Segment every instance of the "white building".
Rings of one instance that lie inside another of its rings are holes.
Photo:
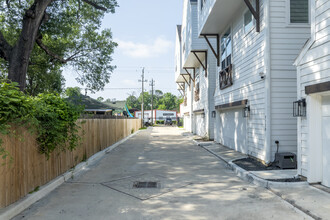
[[[176,35],[175,57],[175,82],[176,80],[178,90],[180,91],[184,98],[184,101],[182,107],[180,104],[180,115],[183,119],[184,123],[183,125],[184,129],[188,131],[188,132],[192,132],[192,106],[191,102],[192,98],[192,93],[191,89],[189,92],[189,86],[191,81],[182,67],[182,26],[177,24]]]
[[[144,117],[145,121],[149,121],[149,118],[150,120],[152,116],[154,120],[155,123],[155,120],[164,120],[167,118],[171,118],[172,120],[176,120],[177,116],[177,112],[176,111],[168,110],[152,110],[154,111],[148,110],[144,110]],[[142,113],[141,111],[135,111],[134,113],[134,117],[141,119]]]
[[[279,141],[279,152],[297,152],[297,121],[292,115],[292,104],[296,99],[296,90],[297,86],[296,70],[293,65],[294,61],[310,34],[310,22],[308,10],[309,4],[308,0],[198,0],[198,14],[199,18],[198,35],[202,37],[218,37],[217,43],[214,47],[212,56],[217,58],[216,88],[214,94],[214,99],[216,112],[215,135],[215,141],[236,150],[264,160],[267,164],[273,161],[276,150],[275,141]]]
[[[198,135],[212,139],[214,138],[214,118],[212,118],[212,111],[214,111],[214,104],[213,95],[215,87],[215,82],[216,60],[212,55],[207,43],[204,39],[199,38],[198,31],[198,7],[197,0],[184,0],[183,17],[181,29],[181,41],[177,41],[176,54],[181,54],[176,56],[176,66],[181,67],[176,69],[176,81],[182,89],[185,98],[184,119],[184,127],[188,130]],[[210,44],[215,45],[215,40],[210,38]]]
[[[300,100],[301,107],[306,104],[306,115],[304,110],[298,118],[298,173],[307,177],[308,182],[312,183],[316,182],[320,182],[330,188],[330,96],[330,0],[311,0],[311,35],[309,40],[305,45],[295,63],[297,65],[298,89],[298,100]]]

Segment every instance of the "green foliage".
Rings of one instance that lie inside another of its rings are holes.
[[[79,140],[78,131],[78,126],[76,122],[83,110],[81,106],[77,105],[71,105],[58,95],[54,94],[40,94],[36,97],[29,96],[19,91],[17,83],[0,82],[0,130],[1,134],[6,135],[13,134],[15,126],[26,127],[31,132],[36,133],[40,151],[48,156],[56,149],[74,149]],[[4,160],[9,155],[1,146],[2,141],[0,138],[0,154]]]
[[[180,98],[179,98],[174,95],[170,93],[167,93],[163,94],[163,92],[159,90],[156,90],[154,94],[153,101],[153,109],[169,110],[173,110],[180,111],[180,105],[184,99]],[[131,94],[126,100],[126,101],[128,108],[135,108],[141,110],[142,97],[141,93],[139,97],[137,97],[133,94]],[[144,109],[147,110],[151,110],[151,94],[145,91],[144,96]]]
[[[38,28],[38,34],[42,40],[42,42],[52,54],[46,53],[37,45],[34,46],[32,53],[29,58],[28,77],[29,94],[35,94],[36,90],[43,92],[60,92],[61,86],[63,82],[62,72],[61,68],[68,65],[78,71],[77,81],[92,91],[97,91],[102,89],[105,84],[109,82],[110,76],[115,67],[111,65],[112,58],[111,56],[117,44],[112,41],[112,34],[110,29],[105,29],[101,30],[101,22],[106,13],[114,13],[118,3],[114,0],[87,1],[104,9],[104,11],[83,1],[69,0],[63,1],[52,1],[46,9],[43,21]],[[17,0],[0,0],[0,30],[9,44],[14,46],[22,33],[22,20],[25,19],[24,13],[34,4],[39,2],[36,0],[29,0],[25,1]],[[8,62],[0,58],[0,71],[5,72],[8,68]],[[38,77],[43,78],[47,76],[57,77],[55,81],[46,81],[40,85]],[[44,11],[36,11],[36,17]],[[33,36],[25,36],[28,38]]]
[[[39,143],[40,151],[48,156],[52,152],[57,148],[73,150],[78,143],[79,139],[77,127],[76,122],[79,117],[82,110],[79,106],[72,105],[67,102],[59,96],[54,94],[39,94],[34,100],[34,110],[35,108],[34,116],[39,123],[37,128],[38,132],[37,142]]]
[[[51,57],[45,55],[41,49],[36,45],[31,56],[31,62],[28,68],[27,75],[27,85],[25,91],[28,94],[34,96],[38,95],[40,93],[56,93],[60,94],[63,92],[65,84],[65,79],[62,73],[61,64],[53,61]]]

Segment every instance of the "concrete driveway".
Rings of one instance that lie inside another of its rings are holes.
[[[182,130],[172,127],[156,127],[141,132],[109,153],[83,173],[62,185],[47,196],[13,219],[45,219],[49,220],[54,219],[154,219],[242,219],[304,219],[304,215],[296,212],[293,208],[269,191],[246,182],[240,179],[221,161],[203,149],[193,144],[190,136],[185,135]],[[142,186],[146,182],[153,182],[148,185],[155,188],[134,188],[133,185]]]

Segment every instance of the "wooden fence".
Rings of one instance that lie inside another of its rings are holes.
[[[82,122],[80,132],[82,139],[81,145],[77,147],[74,151],[63,151],[53,152],[48,160],[45,155],[39,153],[36,141],[34,135],[23,129],[16,130],[24,140],[19,140],[13,137],[1,136],[4,142],[2,146],[8,151],[13,158],[12,163],[8,163],[1,165],[4,161],[0,158],[0,208],[5,207],[15,202],[34,190],[36,187],[41,186],[52,180],[62,174],[89,157],[115,143],[141,128],[141,119],[80,119],[78,123]]]

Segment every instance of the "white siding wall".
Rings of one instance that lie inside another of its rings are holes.
[[[316,31],[312,33],[312,41],[315,40],[312,45],[298,65],[298,98],[306,98],[305,90],[305,86],[330,81],[330,11],[330,0],[315,0],[315,22],[311,23],[315,25],[311,29]],[[308,153],[310,146],[308,146],[308,140],[309,136],[307,123],[308,124],[307,118],[299,118],[298,136],[300,152],[299,171],[301,175],[307,176],[308,170]],[[309,111],[311,106],[307,102],[307,111]]]
[[[293,64],[301,49],[310,35],[310,29],[309,25],[297,25],[289,24],[289,0],[270,0],[270,8],[271,58],[271,143],[272,149],[271,154],[273,160],[276,150],[276,146],[275,141],[278,140],[280,144],[279,151],[284,152],[297,152],[297,120],[292,115],[292,108],[293,102],[297,100],[296,89],[297,89],[296,70],[295,66]]]
[[[208,66],[208,73],[206,78],[205,73],[202,66],[196,67],[196,72],[199,72],[200,100],[197,102],[194,101],[194,96],[192,95],[191,100],[193,107],[193,111],[198,110],[204,109],[205,113],[204,122],[196,125],[205,127],[203,129],[199,128],[194,130],[199,131],[203,131],[196,134],[203,136],[207,135],[209,138],[214,139],[214,120],[211,116],[211,113],[214,108],[214,99],[213,95],[215,87],[216,63],[216,59],[203,38],[199,38],[198,31],[198,7],[197,3],[193,3],[187,6],[187,15],[186,19],[187,23],[186,27],[192,29],[190,30],[186,29],[186,39],[185,46],[184,63],[187,59],[190,52],[194,50],[207,50]],[[211,45],[212,43],[215,48],[216,44],[216,39],[210,39]],[[192,90],[193,94],[194,94],[194,89]]]
[[[241,100],[248,99],[251,110],[251,114],[247,124],[247,136],[248,152],[249,154],[264,160],[265,158],[265,128],[266,124],[265,119],[265,81],[260,79],[259,72],[265,72],[265,35],[264,26],[265,26],[263,1],[261,1],[261,32],[257,33],[254,29],[248,33],[245,33],[243,24],[244,24],[243,16],[248,7],[244,7],[236,15],[231,25],[232,29],[233,43],[233,49],[232,60],[234,73],[232,86],[223,90],[220,90],[219,81],[219,74],[217,74],[217,81],[215,95],[215,105],[219,105]],[[216,134],[216,141],[221,142],[220,138],[221,134]],[[217,111],[217,123],[221,122]],[[222,128],[218,124],[216,129]],[[221,130],[217,130],[215,132],[221,132]],[[217,72],[221,71],[219,68]]]

